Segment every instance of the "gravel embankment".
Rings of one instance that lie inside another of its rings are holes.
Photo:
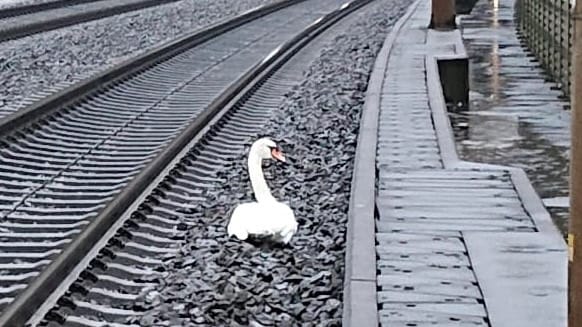
[[[161,287],[149,292],[136,306],[150,308],[146,315],[133,322],[143,326],[158,325],[246,326],[341,326],[346,222],[352,170],[360,112],[363,105],[367,81],[377,53],[388,31],[410,2],[405,0],[384,0],[366,9],[364,17],[336,37],[334,42],[323,49],[318,59],[311,64],[302,83],[289,92],[279,111],[273,116],[262,134],[269,135],[278,140],[289,159],[289,164],[267,164],[265,170],[266,176],[276,198],[290,203],[299,221],[299,230],[288,246],[262,246],[227,238],[226,231],[230,210],[239,203],[253,200],[246,168],[246,154],[242,154],[220,177],[224,182],[216,187],[206,203],[202,203],[200,209],[183,215],[187,220],[200,222],[189,233],[188,242],[182,245],[179,256],[161,269],[167,272],[166,278],[157,281]]]
[[[57,0],[0,0],[0,9],[4,9],[18,7],[28,5],[33,5],[37,4],[48,3],[56,1]]]
[[[163,42],[190,31],[195,30],[263,4],[275,2],[277,0],[185,0],[137,11],[18,39],[0,44],[0,78],[4,86],[0,91],[0,118],[29,104],[42,93],[50,93],[61,89],[72,83],[138,54]]]

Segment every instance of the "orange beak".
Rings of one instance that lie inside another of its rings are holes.
[[[276,148],[273,148],[271,151],[272,156],[273,158],[282,162],[285,162],[285,157],[282,151]]]

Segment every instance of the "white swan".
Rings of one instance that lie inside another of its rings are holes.
[[[260,236],[268,236],[277,242],[288,243],[296,232],[297,228],[297,223],[293,212],[289,206],[276,200],[272,195],[263,175],[262,164],[262,159],[274,159],[284,162],[285,158],[282,152],[278,147],[275,142],[268,138],[260,138],[252,144],[248,158],[248,169],[252,188],[257,202],[244,203],[237,206],[233,212],[227,228],[227,232],[229,237],[233,235],[242,240],[246,240],[249,235]]]

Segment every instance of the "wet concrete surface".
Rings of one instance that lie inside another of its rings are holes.
[[[459,155],[463,160],[520,167],[525,170],[538,193],[547,203],[558,203],[548,208],[556,224],[563,233],[567,228],[568,208],[557,206],[567,201],[568,191],[568,162],[570,138],[569,130],[570,118],[567,101],[562,98],[554,83],[545,81],[546,76],[535,59],[520,43],[516,30],[516,22],[514,18],[514,0],[480,0],[469,15],[463,17],[462,23],[463,35],[470,60],[470,103],[468,108],[449,108]]]

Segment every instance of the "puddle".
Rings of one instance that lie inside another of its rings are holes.
[[[449,114],[453,127],[459,156],[465,160],[524,168],[539,195],[543,198],[556,224],[562,232],[566,232],[568,215],[567,201],[568,191],[568,161],[570,138],[569,130],[570,112],[564,109],[569,104],[560,99],[561,93],[555,89],[554,84],[545,81],[543,72],[522,47],[516,35],[513,17],[514,0],[478,1],[470,16],[463,17],[462,27],[466,47],[470,57],[470,102],[468,108],[461,111],[450,107]]]

